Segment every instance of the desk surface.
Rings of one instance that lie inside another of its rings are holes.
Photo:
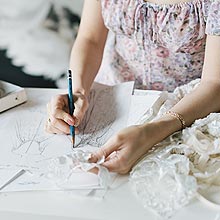
[[[127,176],[120,176],[118,180],[118,186],[108,191],[104,199],[99,199],[84,197],[77,197],[70,193],[66,192],[46,192],[4,193],[0,194],[0,219],[9,220],[13,219],[20,220],[20,219],[24,220],[28,219],[35,220],[35,219],[48,220],[52,219],[57,220],[66,220],[70,219],[75,220],[97,220],[101,219],[110,220],[116,219],[121,220],[132,220],[136,219],[140,220],[144,220],[148,219],[153,220],[157,218],[153,212],[149,209],[145,209],[142,205],[141,201],[138,199],[133,191]],[[195,199],[187,206],[178,211],[171,220],[191,220],[195,219],[206,220],[216,220],[220,219],[219,211],[211,209]],[[34,89],[27,89],[28,95],[40,97],[46,92],[52,95],[61,92],[58,90]]]
[[[132,191],[128,182],[125,183],[118,188],[113,190],[109,190],[106,196],[103,200],[87,198],[78,198],[68,193],[62,192],[37,192],[2,194],[0,197],[0,211],[6,211],[9,213],[0,213],[0,218],[4,215],[9,217],[3,220],[8,220],[15,219],[10,211],[20,213],[32,213],[33,215],[31,219],[35,219],[35,215],[44,215],[49,217],[39,218],[38,219],[50,220],[50,216],[61,216],[60,219],[70,218],[73,219],[96,220],[103,219],[108,220],[113,219],[124,220],[135,220],[133,219],[143,220],[147,219],[156,220],[156,216],[148,209],[144,209],[140,201],[136,197]],[[194,200],[187,206],[178,211],[172,220],[186,220],[184,219],[192,220],[196,219],[205,220],[218,220],[218,215],[217,211],[211,210],[202,204],[198,200]],[[19,220],[23,220],[27,215],[16,214]],[[127,181],[127,177],[122,177],[126,179]]]

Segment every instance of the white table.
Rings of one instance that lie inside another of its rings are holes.
[[[85,197],[78,197],[66,192],[31,192],[9,193],[4,193],[0,194],[0,220],[25,220],[27,219],[32,220],[38,219],[45,220],[65,220],[69,219],[76,220],[97,220],[101,219],[110,220],[124,220],[122,219],[129,220],[144,220],[148,219],[152,220],[158,217],[149,209],[145,209],[132,190],[127,176],[121,176],[119,181],[120,183],[118,187],[109,190],[103,200]],[[195,199],[187,206],[178,211],[172,220],[192,220],[196,219],[205,220],[216,220],[220,219],[219,211],[211,209]],[[38,97],[39,102],[35,102],[36,105],[41,105],[39,96],[40,97],[47,93],[53,95],[60,92],[59,90],[47,89],[27,89],[28,96],[33,98]]]

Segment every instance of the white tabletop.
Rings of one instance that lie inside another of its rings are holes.
[[[150,209],[144,208],[140,200],[136,196],[132,189],[131,184],[129,181],[128,176],[120,176],[116,183],[117,183],[113,188],[108,191],[104,199],[100,199],[84,197],[75,197],[72,193],[64,192],[30,192],[8,193],[0,193],[0,219],[3,220],[24,220],[29,219],[33,220],[37,219],[46,220],[66,220],[70,219],[75,220],[97,220],[101,219],[110,220],[116,219],[121,220],[132,220],[136,219],[140,220],[144,220],[148,219],[153,220],[158,218]],[[219,211],[211,209],[196,199],[187,206],[178,211],[170,220],[192,220],[196,219],[205,220],[216,220],[220,219]],[[53,94],[61,92],[57,90],[33,89],[28,89],[28,95],[35,95],[39,97],[46,93],[45,92]]]
[[[63,217],[74,219],[94,220],[105,219],[131,220],[136,219],[140,220],[149,219],[157,219],[150,209],[144,209],[140,201],[136,197],[132,190],[127,178],[125,177],[121,177],[126,179],[126,183],[113,190],[109,190],[104,199],[80,198],[75,197],[72,195],[65,192],[33,192],[4,194],[0,196],[0,219],[8,220],[15,219],[14,217],[17,216],[16,219],[23,220],[26,216],[29,219],[37,219],[37,216],[41,216],[41,219],[49,220],[53,216],[61,217],[59,219],[66,219]],[[217,216],[220,214],[216,211],[210,209],[197,200],[194,200],[187,206],[178,211],[172,219],[173,220],[186,220],[184,219],[192,220],[196,219],[205,220],[218,220]],[[33,215],[26,215],[30,212]],[[24,215],[17,213],[27,213]],[[1,211],[5,211],[2,214]],[[1,218],[6,217],[8,218]]]

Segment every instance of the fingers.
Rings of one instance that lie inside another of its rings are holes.
[[[107,168],[110,172],[116,172],[120,174],[125,174],[129,172],[131,168],[131,167],[128,163],[128,162],[127,158],[122,156],[123,155],[122,151],[116,151],[113,155],[109,155],[111,156],[101,165]]]
[[[49,130],[51,131],[56,129],[60,131],[61,131],[61,133],[65,134],[69,134],[70,132],[70,126],[63,121],[63,120],[52,117],[51,117],[47,124]]]
[[[70,132],[66,133],[63,131],[53,126],[52,127],[51,121],[52,123],[51,119],[48,119],[46,123],[45,122],[45,127],[44,128],[46,132],[53,134],[67,134]]]
[[[57,95],[59,96],[55,96],[47,106],[48,114],[54,118],[63,120],[64,121],[68,124],[73,126],[74,125],[74,121],[72,116],[67,113],[68,111],[68,99],[66,95]]]
[[[101,165],[105,167],[111,172],[116,172],[121,174],[125,174],[129,172],[132,166],[132,162],[131,158],[132,158],[131,152],[128,148],[129,144],[125,142],[125,138],[124,135],[118,134],[112,138],[109,139],[104,146],[100,148],[97,152],[93,153],[91,157],[90,162],[96,163],[101,160],[103,156],[105,157],[105,161]]]
[[[117,154],[118,154],[117,152],[113,152],[112,155],[110,155],[102,165],[103,166],[107,168],[110,172],[117,172],[117,168],[119,167],[118,164],[119,166],[118,162],[119,164],[119,159]]]
[[[65,122],[69,125],[73,126],[75,125],[75,121],[73,117],[70,117],[72,116],[62,110],[58,109],[54,109],[54,110],[51,115],[53,115],[51,116],[57,119],[59,119]]]
[[[49,120],[50,118],[50,123],[46,122],[45,129],[46,131],[50,133],[65,134],[69,134],[70,130],[69,125],[73,126],[78,127],[83,118],[86,111],[88,107],[88,102],[87,97],[79,93],[75,93],[77,94],[74,94],[75,103],[75,107],[74,116],[71,115],[67,112],[69,112],[68,101],[68,96],[66,95],[59,95],[54,97],[47,106],[48,118]],[[77,128],[76,131],[75,129],[76,134],[80,132]]]
[[[45,125],[45,131],[49,132],[47,133],[56,134],[70,134],[70,126],[61,120],[59,119],[54,119],[56,118],[51,119],[49,118]],[[76,126],[75,128],[75,133],[78,134],[79,134],[79,130]]]
[[[116,172],[120,174],[125,174],[129,172],[132,166],[130,165],[129,164],[127,159],[124,155],[123,150],[118,150],[120,151],[114,151],[106,158],[105,162],[101,164],[101,165],[105,167],[111,172]],[[92,159],[96,159],[93,162],[97,162],[98,157],[100,160],[101,156],[103,156],[107,154],[107,152],[101,148],[100,150],[95,153],[97,154],[92,155]],[[91,162],[93,161],[89,161]]]
[[[96,162],[101,160],[103,157],[104,155],[105,159],[115,151],[116,151],[119,146],[119,144],[115,138],[112,138],[108,140],[105,145],[104,145],[97,151],[91,155],[90,162],[96,163]]]
[[[51,102],[47,104],[47,107],[48,119],[45,126],[45,130],[50,133],[63,134],[68,134],[70,133],[70,129],[69,127],[70,125],[74,125],[74,121],[72,117],[66,112],[66,110],[68,107],[68,100],[66,95],[59,95],[52,98]]]

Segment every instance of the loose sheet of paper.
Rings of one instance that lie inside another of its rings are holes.
[[[151,97],[145,96],[132,96],[131,99],[131,103],[128,120],[128,126],[133,125],[137,125],[140,119],[144,114],[146,111],[146,109],[149,109],[152,105],[159,97],[158,95],[153,95],[155,96],[149,96]]]
[[[154,92],[147,90],[135,90],[134,93],[131,98],[131,102],[128,119],[127,126],[140,124],[141,119],[146,112],[156,104],[159,102],[163,101],[163,99],[164,93],[159,91],[154,91]]]

